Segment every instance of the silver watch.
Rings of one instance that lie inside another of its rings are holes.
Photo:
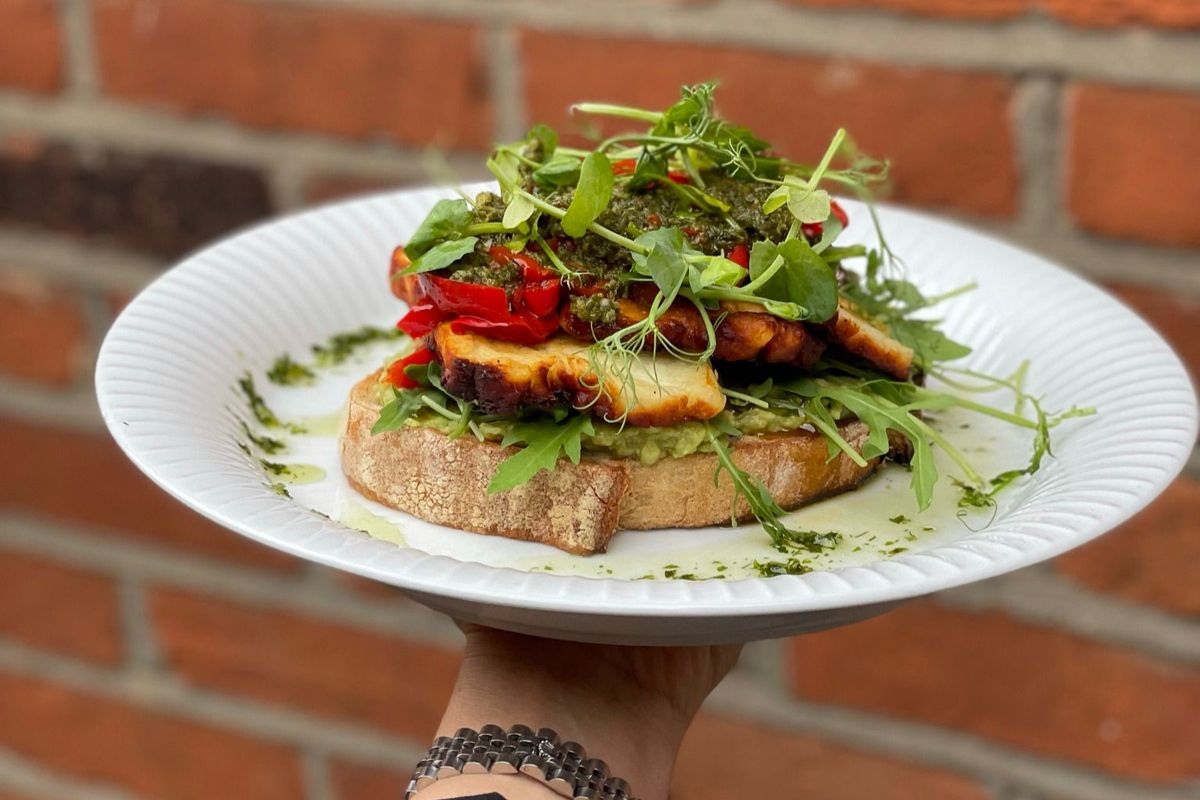
[[[404,795],[407,800],[420,790],[440,779],[461,774],[523,774],[539,781],[563,797],[579,800],[634,800],[627,781],[612,776],[606,763],[600,759],[588,758],[583,747],[574,741],[561,742],[557,733],[548,727],[535,730],[523,725],[514,725],[507,730],[489,723],[478,731],[468,728],[460,728],[453,737],[438,736],[429,750],[417,765]]]

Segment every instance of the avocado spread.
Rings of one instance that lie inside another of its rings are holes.
[[[708,441],[705,423],[692,421],[666,427],[635,427],[594,420],[595,434],[582,436],[583,450],[610,457],[638,459],[642,464],[649,465],[665,458],[680,457],[699,452],[712,452]],[[791,431],[804,427],[808,422],[803,415],[752,408],[743,410],[724,409],[720,416],[743,434],[760,434]],[[422,411],[413,416],[408,423],[412,426],[427,427],[446,433],[453,431],[458,423],[430,411]],[[511,424],[510,420],[481,420],[476,423],[487,441],[501,441]]]

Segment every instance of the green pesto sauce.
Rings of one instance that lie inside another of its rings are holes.
[[[252,375],[248,371],[236,382],[246,398],[249,409],[259,423],[268,428],[281,428],[297,434],[304,433],[303,427],[289,422],[282,421],[266,404],[263,398],[257,391]]]
[[[315,382],[315,373],[307,366],[293,360],[289,354],[284,354],[276,359],[267,373],[267,378],[273,383],[286,386],[305,385],[310,385]]]
[[[315,358],[315,367],[322,368],[335,366],[343,363],[361,347],[377,342],[396,340],[406,336],[403,332],[394,328],[383,329],[372,326],[364,326],[356,330],[334,335],[324,344],[313,345],[311,349]]]
[[[571,314],[585,322],[602,325],[611,325],[617,322],[618,308],[616,301],[611,297],[603,293],[599,293],[588,296],[582,295],[573,295],[570,299]]]
[[[286,464],[268,461],[264,459],[259,462],[263,469],[270,475],[277,478],[286,483],[299,484],[305,484],[318,482],[324,479],[326,475],[325,471],[318,466],[306,464]]]
[[[242,420],[241,425],[243,431],[249,440],[260,450],[265,454],[272,455],[280,452],[286,449],[286,444],[281,440],[268,436],[255,434],[246,423]],[[248,448],[244,448],[248,453]]]

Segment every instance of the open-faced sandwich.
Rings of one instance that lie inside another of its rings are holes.
[[[944,447],[963,471],[964,501],[983,504],[1003,485],[1037,467],[1053,418],[1018,416],[924,387],[924,377],[940,363],[970,352],[912,314],[937,302],[900,277],[881,235],[877,247],[838,244],[848,216],[829,191],[866,196],[871,184],[884,178],[886,165],[857,153],[841,130],[815,164],[802,164],[780,157],[750,131],[715,116],[712,85],[684,87],[680,100],[662,112],[596,104],[577,105],[576,111],[638,125],[585,149],[561,146],[554,131],[539,125],[521,142],[497,147],[488,162],[500,191],[438,201],[412,237],[394,252],[390,273],[392,290],[410,306],[398,326],[413,338],[411,350],[354,387],[341,444],[343,467],[354,488],[372,499],[430,521],[467,530],[542,542],[579,554],[602,552],[616,530],[708,526],[758,518],[777,545],[800,535],[779,521],[784,510],[857,487],[888,459],[909,465],[918,507],[928,506],[936,477],[931,447]],[[960,404],[1038,432],[1032,464],[989,481],[976,474],[922,414]],[[985,380],[985,387],[1007,386],[1024,399],[1019,377]]]

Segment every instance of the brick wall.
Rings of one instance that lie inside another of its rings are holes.
[[[893,199],[945,212],[1059,259],[1111,288],[1154,321],[1200,375],[1200,3],[1188,0],[675,0],[566,3],[531,0],[5,0],[0,3],[0,564],[0,797],[396,799],[404,770],[433,728],[456,665],[457,632],[387,587],[318,570],[224,532],[165,497],[128,464],[102,432],[89,387],[96,346],[120,306],[175,257],[226,231],[272,214],[364,189],[425,181],[425,148],[436,147],[466,179],[480,175],[478,156],[493,137],[516,137],[532,120],[562,121],[565,104],[580,97],[665,104],[680,82],[722,76],[724,108],[798,155],[813,154],[837,124],[848,123],[865,148],[897,159]],[[753,646],[687,739],[675,795],[682,800],[727,797],[731,779],[749,796],[1043,800],[1200,798],[1200,468],[1192,468],[1150,509],[1117,532],[1053,563],[935,598],[848,630]],[[738,768],[717,767],[710,755],[731,741]]]

